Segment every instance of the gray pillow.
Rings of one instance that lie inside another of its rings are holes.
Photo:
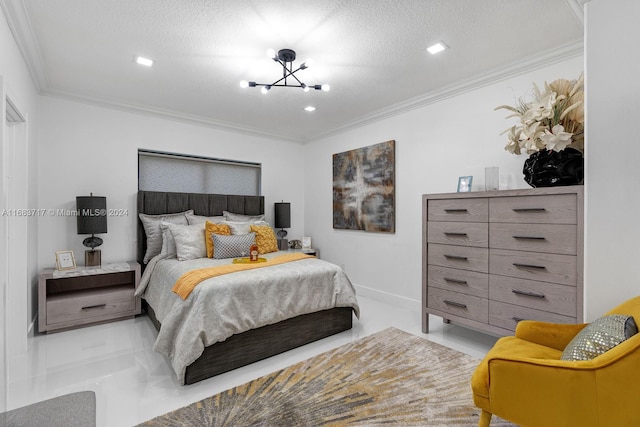
[[[205,238],[205,231],[204,224],[182,225],[169,224],[168,227],[175,241],[176,255],[177,259],[180,261],[202,258],[207,257]]]
[[[184,212],[170,214],[152,215],[141,213],[139,213],[139,217],[142,222],[146,237],[147,243],[147,248],[143,259],[143,263],[148,263],[151,258],[161,253],[162,245],[162,231],[160,226],[161,220],[169,223],[187,225],[188,223],[185,215],[188,213],[193,214],[193,210],[189,210]]]
[[[232,258],[248,256],[250,247],[255,241],[255,233],[250,233],[246,234],[225,236],[226,235],[211,234],[211,238],[213,239],[214,248],[213,259],[219,259]]]
[[[187,222],[188,220],[189,225],[196,224],[203,224],[207,221],[214,223],[219,223],[225,221],[225,217],[223,216],[210,216],[210,217],[198,215],[190,214],[186,214]]]
[[[604,353],[639,332],[632,316],[622,315],[607,315],[595,320],[583,329],[572,339],[563,352],[561,360],[577,361],[578,360],[590,360]]]
[[[264,221],[264,214],[260,215],[249,215],[233,213],[228,211],[223,211],[223,215],[227,221],[237,221],[241,222],[256,221]]]
[[[251,232],[250,225],[268,225],[268,223],[264,221],[223,221],[222,224],[226,224],[229,228],[232,235],[238,235],[247,234]]]
[[[162,234],[162,243],[161,254],[163,254],[165,258],[176,258],[177,256],[175,240],[172,234],[169,229],[170,222],[161,221],[160,225]]]

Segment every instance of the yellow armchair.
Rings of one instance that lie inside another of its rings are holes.
[[[533,321],[520,321],[513,336],[500,338],[474,372],[471,382],[474,402],[482,411],[478,427],[488,427],[493,414],[524,427],[587,427],[591,426],[612,427],[640,426],[640,332],[620,344],[591,360],[583,361],[570,361],[560,360],[564,348],[587,324],[567,325]],[[640,328],[640,297],[635,297],[605,314],[620,314],[633,316],[636,323]]]

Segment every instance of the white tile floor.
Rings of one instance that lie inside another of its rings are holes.
[[[146,315],[132,320],[127,320],[49,335],[38,335],[30,341],[28,354],[9,360],[8,410],[76,391],[93,390],[97,396],[97,427],[131,426],[310,357],[391,326],[432,340],[479,358],[484,356],[497,338],[445,323],[438,317],[431,318],[431,330],[428,335],[422,334],[420,328],[420,313],[384,303],[370,298],[359,296],[362,316],[360,320],[355,320],[353,329],[288,352],[189,386],[179,386],[166,358],[152,350],[156,332]]]

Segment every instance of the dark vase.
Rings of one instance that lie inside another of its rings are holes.
[[[565,148],[564,150],[557,152],[556,151],[544,150],[531,154],[528,159],[524,161],[523,173],[525,177],[525,181],[532,187],[544,187],[574,185],[582,184],[584,175],[584,163],[583,154],[578,150],[571,148]]]

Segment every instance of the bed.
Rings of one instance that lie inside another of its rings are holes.
[[[206,265],[225,262],[221,260],[202,259],[183,261],[165,259],[161,256],[144,260],[147,249],[147,238],[142,221],[138,218],[137,237],[137,257],[144,270],[143,278],[144,288],[139,292],[148,315],[158,332],[158,338],[154,347],[169,358],[181,384],[191,384],[352,328],[352,315],[360,313],[353,288],[342,271],[332,264],[313,258],[267,267],[251,272],[241,272],[205,280],[193,290],[194,294],[183,300],[165,287],[187,268],[201,268]],[[227,195],[138,191],[138,213],[149,215],[171,214],[193,210],[193,214],[208,217],[219,216],[226,210],[241,215],[264,215],[264,198],[260,196]],[[260,319],[245,319],[253,309],[244,305],[239,308],[236,303],[243,298],[228,297],[218,286],[238,287],[255,296],[258,292],[242,281],[243,275],[253,274],[262,281],[260,291],[267,298],[275,298],[275,292],[291,289],[284,293],[290,299],[312,299],[301,296],[305,285],[314,287],[308,295],[319,292],[318,302],[310,301],[294,315],[277,309],[273,319],[265,322],[265,302],[254,310]],[[234,308],[216,314],[212,308],[197,305],[200,299],[208,304],[213,300],[234,302]],[[329,268],[333,289],[318,287],[318,271]],[[244,314],[236,324],[228,325],[227,315],[237,311]],[[190,338],[186,340],[177,336],[187,330]],[[329,303],[325,294],[330,292],[335,295]],[[266,258],[276,257],[279,253],[265,254]],[[228,337],[230,330],[237,331]],[[267,287],[264,282],[270,280]]]

